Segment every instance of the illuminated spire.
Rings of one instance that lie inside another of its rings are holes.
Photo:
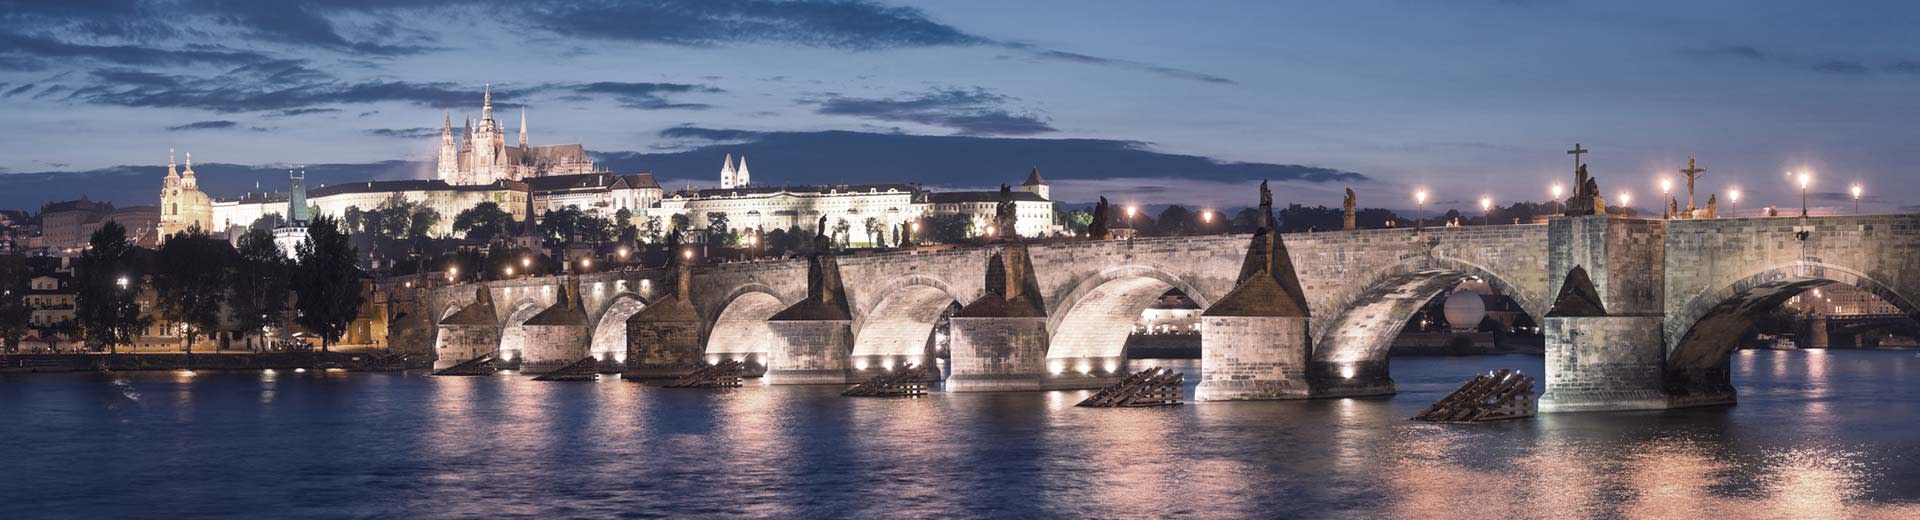
[[[198,185],[193,168],[191,152],[185,153],[185,168],[182,174],[182,185],[187,188],[194,188]]]
[[[528,145],[528,134],[525,110],[523,106],[520,112],[519,137],[519,143],[522,148],[526,148]]]
[[[169,157],[167,177],[177,179],[179,175],[178,176],[175,160],[175,151],[173,148],[169,148]]]
[[[735,187],[744,188],[750,184],[750,175],[744,154],[739,160],[734,175],[734,181]]]
[[[492,112],[490,88],[490,84],[483,84],[483,114],[482,121],[492,120]]]

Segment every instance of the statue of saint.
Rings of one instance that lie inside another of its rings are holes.
[[[1344,213],[1343,216],[1343,230],[1353,230],[1357,228],[1356,214],[1357,206],[1357,198],[1353,190],[1350,187],[1345,189],[1345,196],[1343,202]]]
[[[1710,195],[1709,199],[1706,206],[1706,218],[1718,218],[1717,211],[1717,195]]]

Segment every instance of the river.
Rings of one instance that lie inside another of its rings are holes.
[[[662,389],[622,382],[542,383],[511,375],[464,378],[395,373],[272,372],[0,375],[0,517],[393,518],[498,516],[868,518],[984,517],[1647,518],[1920,518],[1920,352],[1834,351],[1736,351],[1733,366],[1739,406],[1656,412],[1552,415],[1493,424],[1440,426],[1406,419],[1478,371],[1509,367],[1540,375],[1540,357],[1395,358],[1391,365],[1400,393],[1392,398],[1196,404],[1149,409],[1088,409],[1072,407],[1088,391],[935,395],[911,399],[844,398],[837,387],[758,386],[725,390]],[[1195,361],[1171,364],[1195,377]]]

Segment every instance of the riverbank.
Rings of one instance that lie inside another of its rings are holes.
[[[385,352],[343,352],[295,351],[291,352],[241,353],[228,352],[216,353],[124,353],[120,354],[90,353],[0,355],[0,373],[49,373],[101,371],[240,370],[323,368],[365,369],[386,356]],[[411,366],[419,363],[409,363],[406,368],[424,368]]]

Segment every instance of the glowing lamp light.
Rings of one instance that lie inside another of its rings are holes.
[[[709,364],[717,364],[721,361],[718,356],[709,356],[708,361]]]
[[[866,360],[862,360],[855,363],[856,370],[865,370],[868,368],[869,364]]]
[[[1857,184],[1851,185],[1850,191],[1853,198],[1857,200],[1861,198],[1863,191],[1862,185]]]
[[[303,368],[297,368],[293,370],[296,373],[305,373],[307,369]]]
[[[893,360],[889,359],[890,360],[883,360],[882,365],[883,369],[887,370],[891,370],[894,368],[894,364]]]
[[[623,261],[629,254],[629,250],[626,246],[622,246],[617,250],[617,254]]]
[[[116,283],[120,288],[126,288],[129,284],[129,279],[125,276],[121,276],[117,278]]]
[[[686,259],[692,259],[694,254],[691,249],[683,250],[682,256]]]
[[[1137,207],[1129,205],[1125,209],[1126,217],[1131,218],[1135,215],[1137,211]]]
[[[1420,190],[1415,192],[1415,198],[1417,203],[1423,204],[1427,198],[1428,194],[1425,190]]]
[[[584,258],[580,261],[583,268],[590,268],[592,264],[591,258]]]
[[[1050,365],[1049,370],[1051,374],[1056,375],[1062,374],[1064,371],[1064,366],[1059,363],[1055,363]]]
[[[1356,375],[1356,370],[1354,366],[1350,364],[1346,365],[1343,365],[1340,370],[1341,377],[1344,379],[1351,379]]]
[[[456,265],[456,267],[450,267],[448,273],[448,281],[456,281],[459,273],[459,269]]]
[[[1663,194],[1670,193],[1672,185],[1672,180],[1663,178],[1659,182],[1659,184]]]
[[[1213,220],[1213,212],[1210,210],[1202,210],[1202,216],[1203,222],[1207,223],[1211,223]]]
[[[1492,205],[1491,197],[1483,196],[1480,200],[1480,206],[1483,211],[1489,211]]]
[[[514,275],[514,267],[509,266],[504,269],[504,273],[506,276],[510,276]]]
[[[1734,189],[1730,191],[1730,200],[1737,203],[1740,197],[1740,193],[1741,193],[1739,189]]]
[[[1631,198],[1631,194],[1627,192],[1623,192],[1620,194],[1621,204],[1622,206],[1626,206],[1630,205]]]
[[[1798,175],[1798,182],[1800,186],[1803,190],[1809,187],[1811,178],[1809,173],[1803,172]]]
[[[524,267],[529,267],[530,269],[531,263],[531,257],[523,257],[521,264]]]
[[[1563,187],[1557,183],[1550,186],[1550,192],[1551,196],[1557,199],[1562,196],[1563,192]]]

